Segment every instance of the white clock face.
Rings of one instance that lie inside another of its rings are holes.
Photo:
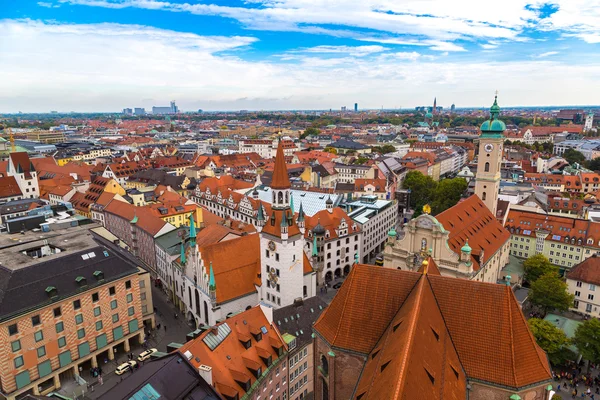
[[[484,146],[485,151],[489,153],[493,150],[494,146],[491,144],[489,143]]]

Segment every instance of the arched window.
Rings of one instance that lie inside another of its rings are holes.
[[[208,306],[206,301],[204,301],[204,315],[205,323],[208,327],[209,324],[208,311]]]
[[[327,376],[328,374],[328,363],[327,359],[325,355],[321,355],[321,367],[324,374],[325,375]]]
[[[272,201],[274,205],[276,202],[276,194],[274,190],[272,193]]]
[[[285,197],[286,204],[289,203],[289,192],[286,192]]]
[[[283,192],[279,191],[278,196],[278,204],[283,204]]]
[[[195,291],[195,305],[196,313],[198,316],[199,317],[201,316],[200,299],[199,293],[197,289]]]
[[[487,195],[486,197],[486,192],[483,192],[482,195],[482,200],[484,200],[485,202]]]
[[[484,172],[489,172],[490,168],[490,163],[488,162],[486,162],[484,168]]]

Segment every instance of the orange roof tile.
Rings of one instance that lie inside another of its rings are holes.
[[[21,196],[22,192],[17,183],[15,178],[12,176],[7,176],[3,177],[0,177],[0,198],[3,198],[17,196]]]
[[[333,347],[369,355],[355,394],[368,393],[368,398],[416,398],[423,393],[430,393],[429,398],[464,398],[466,378],[512,388],[521,388],[546,382],[552,379],[547,358],[531,334],[510,287],[448,277],[356,264],[330,305],[314,324],[315,331]],[[427,372],[432,375],[434,382],[427,378]],[[450,374],[449,363],[455,371]]]
[[[255,285],[261,286],[262,282],[258,277],[260,273],[260,238],[258,234],[243,236],[239,238],[202,246],[199,250],[208,275],[211,262],[212,264],[217,290],[216,294],[218,303],[222,303],[246,295],[257,292]]]
[[[570,269],[566,276],[568,280],[569,279],[597,285],[600,285],[600,258],[595,254]]]
[[[197,338],[184,344],[178,351],[183,354],[189,351],[192,355],[190,362],[197,368],[202,364],[210,366],[212,370],[213,385],[220,394],[229,396],[242,398],[246,392],[241,385],[249,381],[251,387],[256,381],[254,368],[259,368],[264,372],[268,367],[265,358],[270,358],[273,363],[279,358],[278,349],[286,349],[276,327],[268,321],[259,305],[230,318],[218,325],[231,332],[212,350],[204,341],[210,339],[215,340],[216,338],[212,330],[208,330]],[[266,334],[261,333],[260,340],[250,332],[254,328],[258,328],[258,333],[263,326],[267,330]],[[243,344],[250,340],[250,347],[248,348]]]
[[[491,258],[510,238],[510,234],[499,222],[477,195],[473,195],[468,198],[436,216],[436,219],[443,225],[446,230],[450,231],[448,244],[455,253],[460,254],[460,248],[468,241],[472,251],[473,270],[478,270],[480,265]],[[483,250],[484,261],[480,259]]]

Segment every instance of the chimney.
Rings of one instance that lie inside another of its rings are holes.
[[[218,334],[218,326],[215,325],[210,327],[210,331],[213,335],[217,336]]]
[[[201,364],[198,368],[199,373],[202,378],[210,385],[212,386],[213,385],[212,374],[212,367],[211,367],[207,365]]]

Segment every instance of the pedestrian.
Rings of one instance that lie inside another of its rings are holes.
[[[165,324],[164,329],[165,333],[167,331],[167,327]]]

